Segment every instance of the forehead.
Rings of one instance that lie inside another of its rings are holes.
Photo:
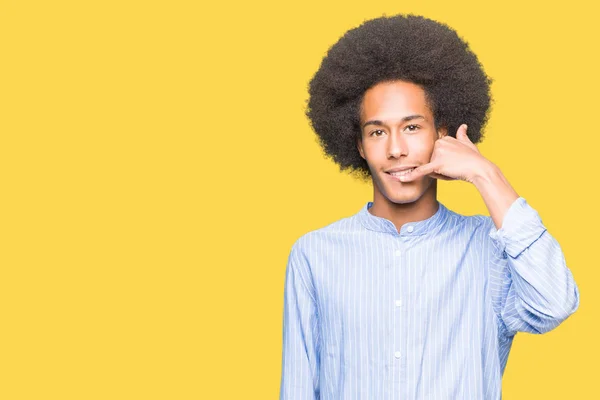
[[[400,119],[407,115],[420,114],[430,118],[431,116],[431,111],[427,102],[425,91],[420,86],[410,82],[402,81],[394,81],[392,82],[382,82],[375,85],[367,90],[364,95],[361,106],[361,120],[376,118],[382,120],[387,120]]]

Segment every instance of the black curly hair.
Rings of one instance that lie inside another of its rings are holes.
[[[400,15],[384,16],[365,21],[359,26],[348,31],[329,49],[318,70],[309,82],[309,96],[305,113],[318,137],[319,141],[327,156],[340,166],[341,172],[349,168],[361,179],[368,180],[371,175],[367,162],[361,157],[356,144],[362,136],[359,122],[361,105],[365,91],[380,82],[399,80],[415,83],[423,88],[434,117],[436,130],[445,126],[449,136],[455,137],[457,128],[463,123],[468,124],[468,136],[474,144],[483,139],[482,131],[488,120],[491,98],[490,87],[492,80],[486,74],[476,56],[471,50],[467,42],[460,38],[454,30],[442,23],[420,16]]]

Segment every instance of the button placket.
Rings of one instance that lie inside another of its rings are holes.
[[[395,310],[394,317],[395,320],[394,324],[395,328],[394,333],[394,343],[395,347],[394,352],[394,356],[398,363],[402,362],[401,361],[402,350],[401,345],[402,341],[401,340],[402,333],[395,329],[401,330],[404,323],[402,316],[401,307],[403,303],[401,298],[395,298],[392,306]],[[396,249],[394,251],[395,267],[400,267],[402,264],[403,249]],[[397,268],[394,273],[399,275],[400,281],[397,282],[398,286],[396,292],[397,295],[402,296],[401,283],[404,279],[401,268]],[[397,373],[394,372],[395,379],[397,380]],[[400,363],[395,368],[400,368]]]

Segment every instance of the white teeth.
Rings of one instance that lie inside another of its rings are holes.
[[[412,171],[415,168],[411,168],[411,169],[399,172],[390,172],[391,175],[395,176],[399,176],[404,175]]]

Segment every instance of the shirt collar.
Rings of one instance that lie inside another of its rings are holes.
[[[437,232],[438,228],[444,223],[448,215],[449,211],[443,204],[438,201],[439,207],[435,214],[428,218],[420,221],[408,222],[402,225],[400,233],[399,234],[393,222],[385,218],[372,215],[368,210],[374,204],[369,200],[362,208],[357,215],[362,225],[369,230],[403,236],[418,236]]]

